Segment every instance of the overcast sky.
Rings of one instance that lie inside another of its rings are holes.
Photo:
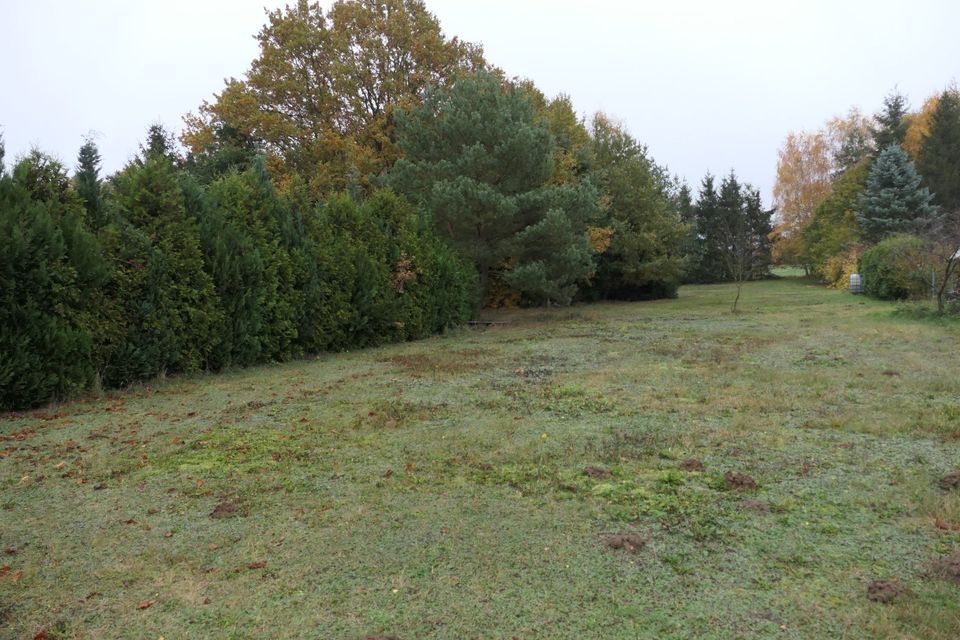
[[[775,174],[776,152],[788,130],[816,129],[827,119],[856,105],[870,114],[878,109],[885,94],[896,85],[917,108],[925,97],[960,79],[960,4],[954,0],[760,1],[662,0],[657,2],[533,0],[426,0],[447,34],[482,43],[488,59],[511,75],[531,78],[547,94],[567,93],[582,114],[602,110],[622,121],[659,162],[696,185],[707,170],[720,175],[734,167],[741,178],[760,186],[768,200]],[[264,7],[284,4],[262,0],[167,0],[161,3],[126,0],[0,0],[0,59],[5,67],[0,87],[0,123],[10,159],[36,145],[72,165],[84,135],[94,132],[108,173],[120,168],[136,150],[148,124],[159,121],[179,131],[182,116],[223,87],[223,78],[242,75],[258,52],[253,36],[264,22]]]

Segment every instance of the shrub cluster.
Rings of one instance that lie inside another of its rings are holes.
[[[864,293],[873,297],[886,300],[904,300],[920,298],[930,293],[931,262],[927,254],[924,241],[919,237],[907,235],[896,235],[883,240],[863,253],[859,258],[860,271],[863,281]]]

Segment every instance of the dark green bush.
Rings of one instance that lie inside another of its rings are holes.
[[[83,207],[68,186],[66,175],[60,163],[38,153],[33,153],[15,167],[12,175],[0,175],[0,355],[0,408],[30,407],[89,388],[95,377],[93,354],[93,312],[97,290],[107,273],[93,236],[82,227]]]
[[[859,270],[863,280],[864,293],[872,297],[885,300],[903,300],[920,298],[930,293],[931,261],[927,254],[923,240],[917,237],[908,235],[899,235],[885,239],[862,254],[859,263]]]

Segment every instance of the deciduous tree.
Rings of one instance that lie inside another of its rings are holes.
[[[447,85],[459,72],[484,65],[480,47],[443,36],[438,22],[421,0],[339,0],[326,16],[319,4],[300,0],[295,5],[268,12],[268,23],[257,36],[261,52],[243,79],[230,79],[222,92],[201,106],[199,115],[187,115],[184,142],[196,153],[218,145],[217,131],[227,126],[239,136],[258,141],[270,158],[269,166],[283,181],[296,172],[308,179],[314,194],[346,189],[352,181],[366,182],[367,176],[378,173],[393,162],[398,154],[393,139],[393,110],[417,103],[427,86]]]

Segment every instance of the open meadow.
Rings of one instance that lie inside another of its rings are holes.
[[[171,379],[7,417],[0,422],[0,638],[399,638],[569,639],[702,638],[899,638],[941,640],[960,638],[960,555],[960,499],[943,478],[960,469],[960,330],[954,325],[897,318],[890,305],[788,278],[746,284],[737,314],[730,314],[734,285],[684,286],[675,300],[494,312],[484,317],[501,324],[465,328],[426,340],[214,375]]]

